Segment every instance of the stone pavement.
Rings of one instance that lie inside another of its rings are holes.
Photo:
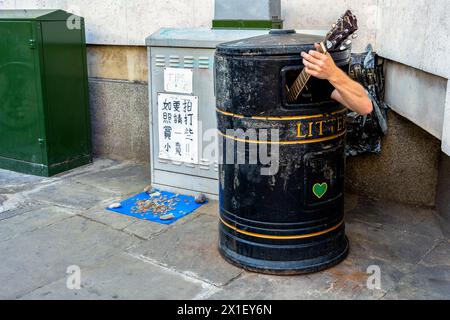
[[[217,202],[212,201],[194,213],[170,226],[165,226],[121,215],[104,210],[108,204],[139,192],[150,182],[149,171],[145,165],[101,159],[97,159],[93,164],[53,178],[34,177],[0,170],[0,299],[434,299],[450,299],[450,240],[444,236],[433,210],[361,198],[350,194],[346,196],[347,232],[351,242],[350,256],[341,264],[324,272],[303,276],[282,277],[261,275],[244,271],[226,263],[217,253]],[[381,289],[367,289],[367,268],[373,265],[379,266],[381,273]],[[68,266],[79,266],[81,273],[81,290],[67,289]]]

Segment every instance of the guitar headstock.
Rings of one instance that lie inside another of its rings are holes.
[[[358,29],[357,20],[356,16],[349,10],[347,10],[344,15],[339,18],[336,23],[326,36],[324,44],[325,44],[327,51],[331,51],[338,50],[342,46],[349,36],[354,35]]]

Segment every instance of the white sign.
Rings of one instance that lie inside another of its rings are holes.
[[[198,97],[186,95],[158,93],[158,113],[159,135],[159,158],[180,162],[198,164]]]
[[[193,94],[193,73],[192,69],[174,68],[164,68],[164,90],[167,92],[181,93],[188,94]]]

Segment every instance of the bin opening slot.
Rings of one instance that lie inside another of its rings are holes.
[[[288,88],[291,88],[297,78],[304,67],[300,65],[296,65],[294,66],[289,66],[285,67],[281,70],[282,86],[281,90],[283,106],[287,109],[293,110],[298,109],[302,109],[313,106],[315,104],[330,101],[331,97],[332,88],[330,88],[331,84],[327,81],[322,80],[312,77],[308,81],[306,85],[294,103],[289,103],[287,98]]]

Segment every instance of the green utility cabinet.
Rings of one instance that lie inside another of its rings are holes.
[[[86,50],[84,28],[84,20],[61,10],[0,10],[0,168],[42,176],[50,176],[92,162],[92,154],[88,97]]]

